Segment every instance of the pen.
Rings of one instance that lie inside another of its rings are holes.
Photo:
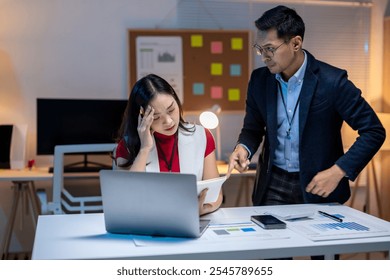
[[[322,211],[318,211],[319,214],[323,216],[334,220],[339,222],[343,222],[343,220],[342,219],[338,217]]]

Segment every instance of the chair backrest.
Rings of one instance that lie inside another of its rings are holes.
[[[52,201],[47,204],[47,211],[57,214],[61,214],[65,212],[74,212],[85,213],[102,211],[101,196],[82,196],[76,197],[69,193],[64,186],[64,154],[73,154],[78,153],[82,154],[102,152],[112,152],[117,144],[113,143],[109,143],[107,144],[91,144],[69,145],[59,145],[55,147],[54,158],[53,180]],[[79,179],[82,179],[81,174]],[[66,200],[62,198],[65,196]]]

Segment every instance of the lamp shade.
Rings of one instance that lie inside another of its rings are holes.
[[[218,127],[219,123],[218,117],[217,117],[215,113],[209,111],[205,111],[200,114],[199,119],[200,123],[206,128],[210,129],[214,129]]]

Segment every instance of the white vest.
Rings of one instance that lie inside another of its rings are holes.
[[[203,175],[204,159],[207,142],[205,131],[204,127],[199,125],[195,125],[195,132],[188,132],[179,128],[178,139],[178,148],[180,169],[180,173],[184,173],[195,174],[198,181],[203,179]],[[153,147],[149,154],[146,169],[147,172],[160,172],[157,150],[154,142]],[[189,128],[193,127],[190,124]]]

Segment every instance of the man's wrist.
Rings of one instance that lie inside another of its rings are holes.
[[[250,161],[252,154],[250,150],[246,145],[241,143],[237,143],[236,147],[239,145],[243,147],[243,148],[247,151],[248,155],[247,157]]]

